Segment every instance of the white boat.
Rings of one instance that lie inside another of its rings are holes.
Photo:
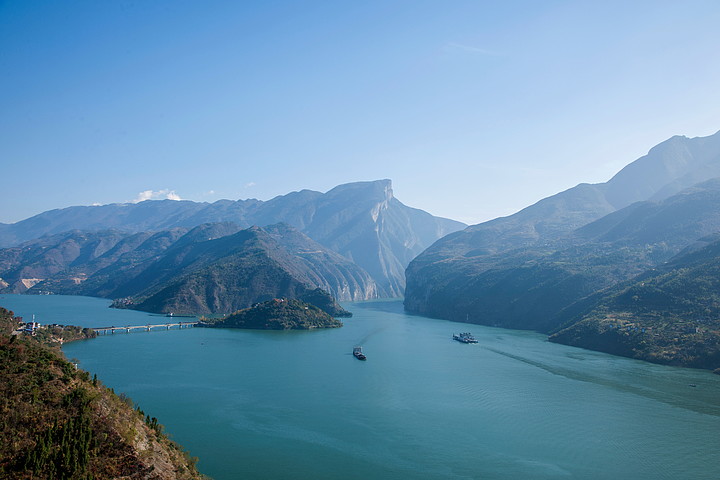
[[[478,343],[478,342],[472,334],[468,332],[464,332],[466,333],[453,334],[453,339],[462,343]]]

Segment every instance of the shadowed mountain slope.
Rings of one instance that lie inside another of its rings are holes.
[[[41,239],[0,251],[0,275],[5,286],[1,291],[39,293],[45,291],[56,293],[86,295],[125,300],[119,304],[154,312],[197,313],[228,313],[270,298],[299,298],[320,287],[341,300],[363,300],[379,296],[374,281],[365,271],[341,255],[324,247],[290,226],[283,224],[241,230],[235,223],[201,225],[192,229],[175,229],[163,232],[133,234],[116,232],[71,232]]]
[[[662,203],[666,216],[659,216],[656,224],[643,218],[656,208],[651,205],[631,205],[640,200],[662,201],[673,195],[677,209],[688,208],[676,194],[682,189],[697,182],[715,177],[720,169],[720,132],[710,137],[698,138],[674,137],[653,148],[648,154],[629,165],[605,184],[582,184],[541,201],[513,215],[472,226],[442,238],[412,261],[406,271],[407,283],[405,305],[408,311],[445,318],[468,319],[466,312],[460,315],[456,308],[448,310],[449,305],[469,303],[474,298],[489,295],[488,284],[483,278],[503,276],[508,263],[519,266],[523,262],[538,262],[535,258],[555,254],[564,257],[563,248],[568,245],[583,245],[581,249],[594,249],[585,245],[592,240],[596,243],[608,243],[619,234],[607,230],[615,224],[625,237],[640,243],[645,235],[647,242],[663,243],[662,236],[673,239],[691,224],[694,217],[698,228],[691,227],[698,235],[710,233],[692,210],[676,211],[677,215],[686,215],[688,220],[669,227],[663,223],[673,216],[669,212],[673,205]],[[603,282],[592,281],[586,286],[578,279],[569,285],[551,282],[547,285],[580,290],[573,296],[600,286]],[[526,284],[506,287],[526,290],[537,284],[533,273],[524,271],[529,277]],[[713,186],[704,185],[710,197],[714,196]],[[501,306],[498,315],[508,307]],[[691,189],[683,194],[692,194]]]
[[[430,295],[425,302],[426,314],[436,317],[515,328],[532,329],[548,333],[569,320],[566,310],[589,295],[631,278],[666,261],[700,238],[720,231],[720,178],[692,187],[661,202],[640,202],[593,222],[560,239],[537,246],[512,250],[492,255],[444,260],[431,270],[437,277],[413,277],[413,282],[421,282]],[[406,304],[417,299],[407,295]]]
[[[715,234],[686,250],[671,260],[630,280],[591,297],[582,303],[566,325],[549,338],[552,341],[660,363],[720,370],[720,253],[720,242]]]

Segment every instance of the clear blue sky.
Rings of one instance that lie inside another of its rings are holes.
[[[409,205],[472,224],[509,213],[578,183],[606,181],[619,169],[671,135],[704,136],[720,130],[720,2],[716,1],[369,1],[355,2],[209,1],[47,1],[0,1],[0,171],[3,181],[0,222],[14,222],[52,208],[170,196],[201,201],[246,198],[266,199],[303,188],[325,191],[341,183],[391,177],[397,198]]]

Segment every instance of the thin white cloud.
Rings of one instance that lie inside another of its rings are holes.
[[[165,189],[156,191],[150,190],[141,191],[138,195],[131,203],[137,203],[148,200],[166,199],[170,200],[174,200],[178,201],[183,199],[179,196],[174,190]]]
[[[251,188],[257,185],[255,184],[257,183],[250,181],[252,182],[249,182],[245,184],[245,188]]]
[[[503,53],[491,50],[473,46],[453,42],[449,42],[446,44],[446,48],[452,50],[457,50],[480,55],[489,56],[504,56]]]

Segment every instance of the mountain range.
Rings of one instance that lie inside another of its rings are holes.
[[[434,244],[415,260],[409,271],[410,275],[427,264],[461,257],[475,258],[523,247],[531,246],[563,237],[574,230],[602,217],[639,201],[660,201],[698,183],[720,176],[720,132],[708,137],[691,138],[675,136],[651,149],[648,154],[625,167],[606,183],[594,184],[582,184],[544,199],[512,215],[471,226],[443,238]]]
[[[599,302],[603,292],[662,265],[700,238],[720,231],[720,144],[720,133],[703,138],[674,137],[652,149],[649,153],[626,167],[605,184],[583,184],[543,200],[513,215],[472,226],[441,239],[411,262],[407,270],[406,310],[434,317],[552,333],[581,320],[594,300]]]
[[[0,226],[0,291],[82,294],[118,299],[117,304],[154,312],[228,313],[274,297],[312,298],[328,310],[339,309],[334,299],[357,300],[404,295],[408,312],[458,321],[534,330],[550,334],[552,340],[667,363],[712,368],[716,326],[710,316],[716,299],[706,293],[714,267],[710,244],[720,230],[720,132],[705,138],[674,137],[658,145],[603,184],[582,184],[537,202],[515,214],[468,227],[406,206],[394,198],[390,180],[344,184],[325,193],[303,190],[269,200],[223,200],[211,204],[185,201],[155,201],[53,210],[11,225]],[[684,311],[678,307],[679,284],[693,291]],[[706,252],[702,269],[682,265],[699,251]],[[677,299],[663,322],[664,295]],[[636,327],[647,336],[617,336]],[[706,356],[694,353],[700,344],[708,347]]]
[[[374,279],[378,295],[385,297],[402,296],[405,285],[404,269],[414,257],[442,236],[464,228],[464,224],[451,220],[432,216],[426,212],[406,206],[394,197],[390,179],[341,185],[325,193],[303,190],[276,197],[268,201],[254,200],[222,200],[212,203],[167,200],[161,201],[146,201],[135,204],[114,204],[98,206],[78,206],[48,211],[14,224],[0,224],[0,247],[11,247],[40,237],[74,230],[85,231],[113,230],[129,233],[168,231],[177,228],[192,228],[201,224],[227,222],[235,224],[240,228],[286,223],[328,248],[342,255],[364,269]]]
[[[342,313],[333,298],[341,300],[362,300],[376,298],[378,294],[375,282],[368,273],[343,256],[328,249],[286,224],[241,229],[236,223],[217,223],[157,232],[128,233],[115,231],[88,232],[74,231],[43,237],[20,246],[0,250],[0,267],[4,288],[0,291],[8,293],[38,293],[47,292],[121,299],[115,305],[160,313],[203,314],[229,313],[272,298],[298,298],[306,300],[318,295],[316,288],[329,293],[334,297],[314,298],[312,304]]]

